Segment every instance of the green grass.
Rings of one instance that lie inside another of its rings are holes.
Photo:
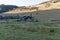
[[[0,40],[60,40],[60,23],[52,23],[51,20],[60,20],[60,10],[48,10],[44,11],[41,11],[28,13],[22,13],[17,15],[19,15],[24,16],[22,15],[27,16],[32,14],[33,17],[37,19],[39,19],[37,20],[41,22],[22,22],[24,21],[20,22],[11,22],[7,23],[9,22],[5,23],[0,23]],[[15,20],[17,19],[13,19],[13,21]],[[9,13],[9,15],[10,15],[10,14]]]
[[[43,22],[12,22],[8,23],[0,23],[0,40],[60,40],[60,24],[59,23],[55,23]]]

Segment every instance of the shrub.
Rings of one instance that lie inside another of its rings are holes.
[[[54,29],[51,29],[48,31],[53,32],[54,32]]]

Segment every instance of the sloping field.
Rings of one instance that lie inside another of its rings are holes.
[[[10,13],[4,14],[6,13],[0,14],[4,16],[5,15],[17,15],[24,16],[22,15],[27,16],[32,16],[39,19],[50,20],[60,20],[60,9],[54,9],[52,10],[47,10],[43,11],[31,12],[19,13],[12,14],[14,13],[12,13],[8,14]]]
[[[4,16],[11,15],[15,16],[14,15],[20,16],[18,15],[23,16],[32,16],[38,19],[40,21],[38,22],[27,22],[23,21],[17,22],[18,21],[14,22],[1,22],[0,25],[0,40],[60,40],[60,23],[58,23],[46,22],[49,20],[60,20],[60,10],[58,9],[54,9],[56,10],[51,10],[41,11],[35,12],[25,13],[11,14],[0,14],[0,15]]]

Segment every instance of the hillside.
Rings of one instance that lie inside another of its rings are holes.
[[[4,19],[8,22],[2,22],[3,20],[2,21],[0,20],[1,21],[0,24],[1,28],[0,26],[0,33],[1,37],[0,35],[0,40],[60,40],[60,22],[56,23],[47,22],[47,18],[49,22],[49,18],[50,20],[54,19],[55,20],[56,19],[60,21],[60,10],[56,9],[57,10],[47,10],[35,12],[22,13],[19,15],[18,13],[17,16],[15,14],[15,17],[22,16],[25,15],[23,16],[27,15],[27,16],[31,14],[32,14],[32,16],[38,19],[40,19],[40,21],[39,22],[35,22],[23,21],[19,20],[21,21],[15,21],[16,19],[6,19],[8,20]],[[12,23],[11,20],[12,20],[14,21]],[[7,16],[10,15],[11,16],[9,13]],[[2,15],[4,16],[3,13]],[[45,21],[46,19],[46,23]],[[13,15],[12,14],[12,16],[13,16]],[[42,20],[42,21],[41,22],[41,20]],[[10,21],[9,21],[9,20],[10,20]]]
[[[60,20],[60,9],[55,9],[51,10],[47,10],[34,12],[30,12],[20,13],[8,14],[10,13],[6,14],[5,13],[0,15],[5,16],[7,15],[8,17],[9,15],[12,16],[17,16],[15,17],[22,16],[32,16],[40,21],[43,20],[51,20],[49,21],[54,20]]]
[[[1,6],[0,4],[0,13],[6,12],[14,9],[14,8],[18,8],[18,6],[12,5],[6,5],[2,4]]]
[[[13,14],[18,13],[30,12],[41,11],[42,9],[42,11],[46,10],[59,9],[60,9],[60,1],[59,0],[55,1],[57,0],[51,0],[53,1],[49,1],[41,3],[36,5],[30,6],[26,7],[28,6],[25,7],[25,6],[21,8],[17,8],[7,12],[4,12],[8,14],[13,13]]]
[[[49,1],[41,3],[40,4],[27,7],[23,6],[19,8],[15,8],[17,9],[13,8],[13,10],[9,10],[8,12],[3,12],[5,13],[0,14],[0,40],[60,40],[60,4],[59,0],[58,1],[56,0],[52,0],[54,1]]]

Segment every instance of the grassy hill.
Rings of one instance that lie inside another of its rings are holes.
[[[8,14],[10,13],[4,14],[6,13],[0,15],[3,15],[1,16],[8,15],[13,15],[20,16],[18,15],[23,16],[33,16],[33,17],[38,19],[39,20],[60,20],[60,9],[52,9],[54,10],[49,10],[39,11],[31,12],[19,13],[12,13]]]
[[[6,13],[6,12],[2,14],[0,14],[0,40],[60,40],[60,3],[59,5],[60,2],[56,3],[55,2],[53,3],[49,1],[49,2],[42,3],[41,5],[33,6],[29,7],[25,8],[27,7],[19,8],[15,9]],[[54,4],[52,6],[48,6],[48,9],[45,4],[47,3],[52,4]],[[40,7],[37,9],[42,9],[40,10],[34,9],[34,7]],[[55,6],[55,4],[56,4],[56,5]],[[58,4],[58,5],[57,6],[57,4]],[[44,5],[44,6],[43,7],[43,5]],[[17,11],[16,12],[16,10],[17,10]],[[20,10],[21,10],[21,11],[20,12]],[[27,12],[27,10],[28,10],[28,11]],[[26,21],[26,19],[27,19],[27,20]],[[36,22],[36,20],[37,20],[37,21]]]
[[[60,1],[58,0],[56,1],[52,1],[54,2],[50,1],[44,2],[36,5],[30,6],[26,7],[28,6],[20,7],[22,8],[17,8],[7,12],[4,13],[8,14],[13,13],[14,14],[19,13],[32,12],[38,11],[51,10],[56,9],[60,9]]]
[[[10,15],[14,16],[15,15],[16,17],[19,16],[19,15],[22,16],[32,16],[40,21],[37,22],[23,21],[15,21],[17,19],[10,19],[14,21],[11,22],[10,21],[9,23],[7,18],[7,22],[0,22],[0,40],[56,40],[60,40],[60,22],[51,22],[51,20],[60,20],[60,9],[54,9],[52,10],[48,10],[35,12],[22,13],[14,14],[0,14],[3,16],[5,15],[6,16],[12,16]],[[3,38],[4,38],[5,39],[3,39]],[[16,15],[17,15],[17,16],[16,16]]]

